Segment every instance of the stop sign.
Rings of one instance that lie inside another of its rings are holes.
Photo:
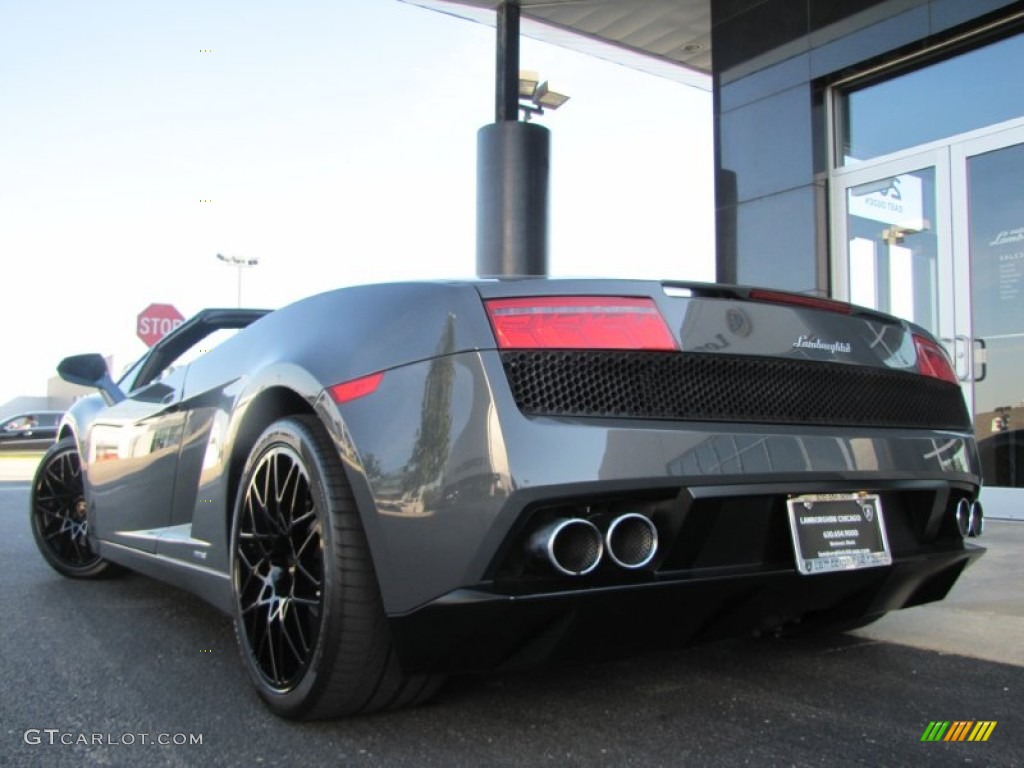
[[[147,346],[151,347],[167,334],[179,326],[184,322],[184,318],[176,308],[168,304],[152,303],[137,316],[137,335]]]

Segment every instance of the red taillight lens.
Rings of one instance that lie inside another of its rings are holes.
[[[336,404],[342,404],[373,393],[378,387],[383,377],[383,373],[376,373],[334,385],[328,389]]]
[[[851,314],[852,310],[851,305],[830,299],[786,292],[761,289],[751,289],[748,295],[750,299],[830,311],[845,314]]]
[[[938,344],[922,336],[914,334],[913,338],[917,356],[917,365],[920,373],[954,384],[958,384],[958,378],[944,349]]]
[[[627,349],[674,350],[679,349],[654,301],[648,298],[604,297],[572,297],[539,297],[489,300],[485,302],[499,348],[508,349],[556,348],[561,349]]]

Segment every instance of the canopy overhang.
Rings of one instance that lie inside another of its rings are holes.
[[[605,59],[705,90],[711,90],[711,0],[520,0],[522,33],[528,36]],[[495,10],[501,0],[403,0],[409,3],[492,26],[495,22]]]

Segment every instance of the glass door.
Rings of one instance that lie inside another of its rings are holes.
[[[1024,519],[1024,128],[1014,128],[952,146],[952,200],[962,224],[955,231],[956,252],[970,257],[958,260],[955,273],[956,335],[972,368],[968,385],[985,486],[982,497],[988,515]]]
[[[1024,519],[1024,127],[1020,124],[929,149],[839,171],[831,178],[834,254],[833,293],[839,298],[886,311],[921,324],[942,340],[949,350],[974,419],[985,487],[981,496],[988,516]]]
[[[844,173],[834,179],[832,209],[844,213],[836,218],[833,242],[845,244],[833,270],[833,295],[861,305],[873,307],[916,322],[940,338],[951,339],[955,333],[952,250],[949,203],[949,157],[947,149],[943,148],[897,159]]]

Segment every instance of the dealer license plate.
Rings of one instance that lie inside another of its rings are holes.
[[[792,497],[787,502],[797,567],[800,573],[808,575],[889,565],[892,561],[884,525],[881,501],[878,495],[863,493],[845,494],[815,494]]]

